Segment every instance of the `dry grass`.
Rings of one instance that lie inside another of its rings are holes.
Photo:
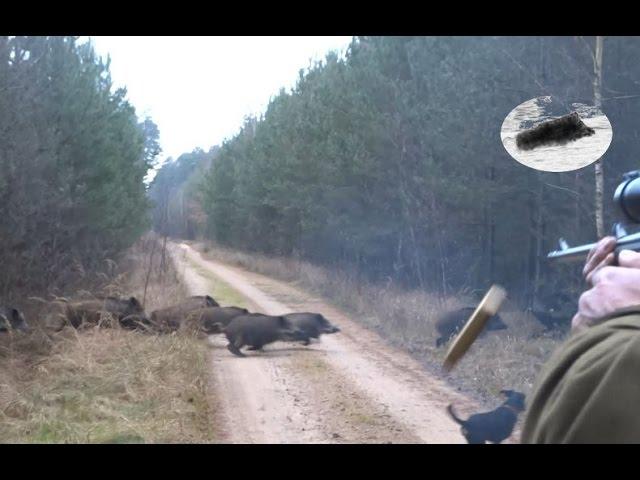
[[[367,284],[345,272],[333,271],[302,261],[286,258],[276,258],[234,251],[208,243],[196,246],[212,258],[291,283],[344,309],[356,320],[377,331],[392,344],[408,351],[434,373],[441,374],[441,366],[447,347],[436,348],[434,322],[443,313],[460,307],[476,305],[478,300],[462,292],[457,295],[443,300],[428,292],[402,290],[391,284],[382,286]],[[543,334],[543,328],[532,318],[507,301],[499,313],[510,328],[494,332],[478,340],[459,364],[446,379],[457,388],[487,405],[494,405],[500,389],[514,389],[528,393],[540,368],[562,340],[562,335],[551,336]]]
[[[95,328],[80,332],[68,327],[56,334],[45,331],[32,314],[30,323],[35,326],[35,332],[29,335],[5,335],[0,340],[0,440],[5,443],[164,443],[209,442],[215,440],[207,383],[208,368],[206,344],[189,331],[159,336],[113,328]],[[111,280],[95,293],[143,296],[152,238],[146,237],[130,250],[121,260],[111,276]],[[160,269],[160,250],[156,249],[146,300],[148,310],[168,305],[185,295],[170,262]],[[40,317],[46,309],[40,304]]]

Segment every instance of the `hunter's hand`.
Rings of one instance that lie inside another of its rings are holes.
[[[592,288],[583,293],[580,298],[578,311],[572,320],[572,330],[577,330],[594,325],[603,319],[618,313],[635,310],[640,311],[640,253],[626,250],[620,252],[618,258],[618,266],[611,266],[603,263],[611,253],[604,254],[605,248],[599,249],[596,245],[592,259],[596,257],[597,252],[602,260],[588,274]]]
[[[592,278],[595,273],[602,268],[613,263],[616,241],[615,237],[609,236],[603,238],[592,248],[587,257],[583,271],[583,275],[589,285],[593,285]]]

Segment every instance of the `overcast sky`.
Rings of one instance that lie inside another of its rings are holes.
[[[111,55],[111,76],[116,86],[126,86],[129,100],[135,107],[139,117],[149,114],[159,127],[163,151],[162,158],[169,156],[174,158],[197,147],[207,150],[237,133],[246,115],[263,113],[271,96],[277,94],[281,87],[289,88],[294,86],[300,69],[308,66],[311,59],[322,59],[331,50],[345,51],[352,37],[97,37],[90,38],[98,54],[102,56]]]

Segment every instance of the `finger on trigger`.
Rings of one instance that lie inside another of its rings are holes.
[[[599,252],[603,249],[603,241],[599,241],[589,252],[583,270],[583,275],[587,275],[591,271],[599,256]]]
[[[615,261],[615,253],[609,253],[598,265],[589,272],[585,278],[588,284],[592,284],[593,277],[596,272],[600,271],[603,267],[610,266],[614,265]]]
[[[583,270],[583,275],[588,275],[590,271],[594,269],[615,247],[616,243],[616,239],[613,237],[605,237],[596,244],[591,250],[587,258],[587,261]]]

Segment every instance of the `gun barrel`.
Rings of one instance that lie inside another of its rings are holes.
[[[549,253],[546,257],[550,260],[555,260],[565,262],[569,262],[583,259],[596,244],[595,242],[591,244],[588,244],[554,251]],[[624,236],[617,239],[615,251],[628,250],[640,251],[640,232]]]
[[[548,254],[547,258],[551,260],[555,260],[565,262],[577,261],[585,257],[589,252],[596,244],[595,243],[589,244],[553,251]]]

